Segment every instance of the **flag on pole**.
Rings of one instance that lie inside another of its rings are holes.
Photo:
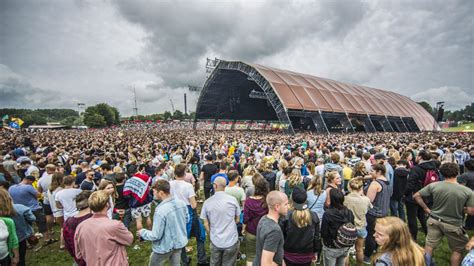
[[[2,121],[7,120],[8,120],[9,116],[8,115],[5,115],[2,117]]]

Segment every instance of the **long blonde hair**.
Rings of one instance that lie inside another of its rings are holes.
[[[292,218],[298,228],[303,228],[311,224],[312,220],[311,214],[309,209],[308,208],[304,210],[297,210],[295,209],[292,214]]]
[[[313,177],[308,188],[308,190],[313,190],[315,195],[320,195],[322,191],[322,178],[319,176],[317,175]]]
[[[407,225],[402,220],[397,217],[389,217],[391,216],[378,219],[376,223],[386,228],[389,238],[387,242],[380,247],[378,253],[374,256],[374,261],[378,259],[383,253],[390,253],[391,255],[393,265],[396,266],[410,265],[415,266],[425,266],[424,251],[417,243],[413,241]]]
[[[292,188],[296,186],[297,185],[302,182],[302,178],[301,174],[300,169],[296,168],[294,168],[290,174],[287,180],[288,183],[290,188]]]
[[[8,191],[2,188],[0,188],[0,216],[12,217],[16,215],[16,212],[13,205],[13,201]]]

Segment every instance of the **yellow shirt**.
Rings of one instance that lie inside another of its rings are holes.
[[[352,178],[353,172],[351,168],[346,166],[346,167],[343,168],[343,179],[346,180],[351,180]]]

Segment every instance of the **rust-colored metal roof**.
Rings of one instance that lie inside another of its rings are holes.
[[[405,96],[393,92],[356,85],[346,83],[304,74],[297,73],[266,66],[255,64],[248,64],[257,70],[270,84],[286,109],[312,111],[339,112],[351,114],[362,114],[404,117],[413,117],[420,130],[433,130],[433,126],[437,125],[433,117],[417,103]]]

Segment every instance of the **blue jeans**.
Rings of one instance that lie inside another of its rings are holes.
[[[395,200],[391,199],[390,202],[390,211],[392,216],[394,216],[398,217],[405,222],[405,209],[403,201],[399,200]]]

